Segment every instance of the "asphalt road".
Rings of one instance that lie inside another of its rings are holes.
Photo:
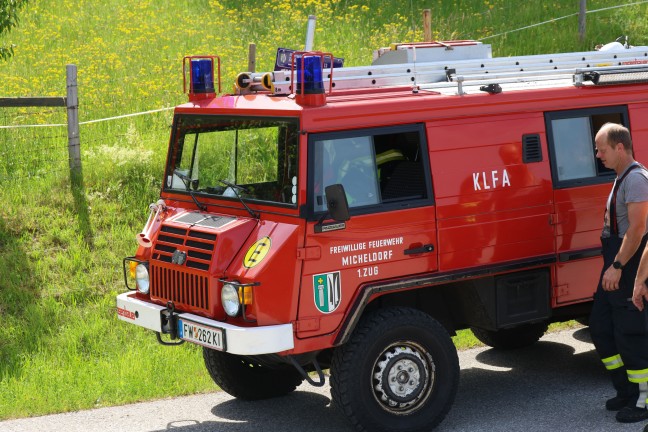
[[[613,394],[604,370],[591,344],[587,328],[545,335],[535,346],[511,352],[501,352],[484,348],[459,352],[461,371],[460,386],[453,409],[436,431],[504,431],[508,432],[583,431],[591,432],[626,431],[643,431],[644,423],[626,425],[615,422],[614,413],[607,412],[604,407],[605,400]],[[341,413],[331,405],[328,385],[320,389],[303,384],[291,395],[273,400],[254,402],[237,401],[223,392],[63,414],[0,422],[0,432],[154,432],[171,430],[175,432],[277,432],[281,431],[338,432],[353,432]]]

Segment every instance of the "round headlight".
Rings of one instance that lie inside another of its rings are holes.
[[[222,305],[224,310],[228,316],[234,317],[238,315],[240,310],[240,304],[237,287],[231,284],[225,284],[221,291],[221,299]]]
[[[138,291],[143,294],[148,294],[150,285],[149,280],[149,275],[147,267],[143,264],[138,264],[135,269],[135,277]]]

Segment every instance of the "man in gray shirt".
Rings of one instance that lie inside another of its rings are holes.
[[[607,410],[618,411],[616,418],[619,422],[630,423],[648,419],[648,410],[646,404],[648,397],[648,308],[641,310],[634,305],[632,300],[636,277],[641,257],[646,245],[648,212],[648,171],[635,161],[629,129],[617,124],[607,123],[601,127],[595,138],[597,156],[607,168],[614,170],[617,175],[612,191],[607,201],[604,226],[601,239],[604,262],[599,285],[595,294],[590,320],[590,328],[592,339],[604,365],[610,373],[617,395],[606,402]]]

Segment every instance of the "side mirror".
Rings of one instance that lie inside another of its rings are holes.
[[[335,185],[330,185],[325,188],[325,194],[327,202],[328,212],[324,213],[314,227],[314,232],[319,233],[344,229],[346,226],[345,222],[350,219],[349,211],[349,207],[344,188],[342,184],[333,184]],[[323,222],[328,216],[337,222],[324,224]]]
[[[344,188],[342,184],[335,184],[325,187],[325,194],[328,208],[328,212],[331,218],[337,221],[347,221],[350,219],[348,202]]]

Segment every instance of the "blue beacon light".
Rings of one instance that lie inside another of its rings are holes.
[[[191,59],[191,73],[192,93],[214,93],[213,64],[213,59]]]
[[[321,94],[325,92],[322,77],[322,65],[321,56],[309,56],[307,55],[302,58],[300,55],[296,60],[296,94]]]

